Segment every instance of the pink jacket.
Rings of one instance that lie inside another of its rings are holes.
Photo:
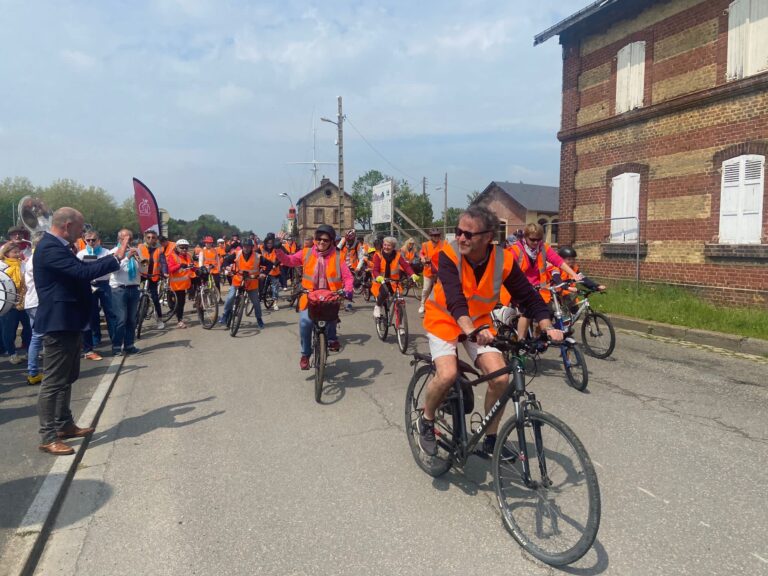
[[[545,261],[559,268],[564,263],[563,259],[547,244],[543,244],[546,246]],[[529,266],[525,272],[525,276],[532,285],[538,287],[540,283],[539,272],[534,262],[534,266]],[[516,242],[525,258],[529,258],[525,250],[524,240]]]
[[[303,250],[300,250],[293,254],[288,254],[282,250],[276,250],[275,252],[280,263],[282,265],[289,267],[298,267],[303,265]],[[340,264],[343,285],[346,292],[353,292],[353,277],[346,263],[342,260]],[[313,250],[318,257],[323,257],[316,253],[318,252],[314,246],[310,249]],[[324,257],[326,260],[330,257],[330,253]]]

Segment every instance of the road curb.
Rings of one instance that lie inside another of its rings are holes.
[[[44,547],[46,539],[67,489],[88,445],[89,437],[76,444],[71,444],[76,450],[72,456],[58,456],[28,510],[6,548],[2,574],[10,576],[26,576],[32,574]],[[112,360],[90,400],[78,420],[78,426],[83,427],[95,426],[117,378],[125,358],[117,355]]]
[[[671,338],[693,343],[707,345],[742,353],[768,357],[768,340],[757,339],[685,327],[611,314],[610,317],[615,327],[637,332]]]

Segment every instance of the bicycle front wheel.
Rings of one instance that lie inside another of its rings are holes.
[[[321,403],[323,381],[327,356],[327,338],[325,332],[319,332],[314,343],[314,357],[315,379],[314,393],[316,402]]]
[[[199,296],[198,312],[198,316],[202,326],[206,329],[211,329],[215,324],[218,317],[218,300],[214,293],[206,287],[201,289]]]
[[[137,311],[136,332],[136,339],[141,339],[143,324],[147,317],[149,306],[149,298],[146,293],[142,293],[139,302]]]
[[[397,338],[399,350],[404,354],[407,352],[409,339],[408,324],[405,302],[403,301],[398,301],[395,305],[395,319],[394,326]]]
[[[405,404],[405,428],[408,441],[414,459],[419,467],[430,476],[438,477],[446,473],[452,467],[454,438],[453,427],[445,418],[446,412],[442,406],[436,415],[435,426],[435,431],[437,442],[437,452],[436,456],[430,456],[423,452],[419,445],[419,434],[417,421],[423,415],[427,384],[434,374],[432,364],[424,364],[415,371],[407,388]]]
[[[235,300],[235,307],[232,312],[232,316],[230,328],[230,336],[235,337],[240,327],[245,307],[245,299],[247,298],[246,293],[238,294]]]
[[[564,348],[562,351],[565,373],[569,384],[577,390],[583,391],[587,388],[588,380],[588,371],[585,359],[579,348],[574,345],[571,345]]]
[[[604,359],[610,356],[615,348],[616,338],[614,327],[608,317],[602,313],[590,310],[585,317],[582,323],[581,330],[582,342],[587,353],[596,358]]]
[[[375,322],[376,331],[379,338],[383,341],[386,339],[388,333],[389,325],[389,316],[388,305],[385,304],[380,306],[381,314],[379,318],[374,318]]]
[[[517,419],[508,420],[498,435],[492,462],[495,490],[504,523],[516,541],[528,552],[543,562],[555,566],[571,564],[583,556],[593,545],[600,524],[601,506],[599,486],[594,467],[584,446],[569,427],[557,418],[544,412],[529,409],[523,423],[524,449],[520,444]],[[527,458],[530,477],[526,477],[522,462]],[[522,449],[525,458],[520,457]]]

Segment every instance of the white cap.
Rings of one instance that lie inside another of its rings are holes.
[[[222,238],[218,238],[216,242],[219,243],[225,242],[226,241]]]
[[[176,241],[176,245],[179,246],[189,246],[189,242],[185,239],[180,239]]]

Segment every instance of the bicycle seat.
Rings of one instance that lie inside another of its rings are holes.
[[[432,363],[432,358],[431,354],[423,354],[417,352],[413,354],[415,361],[419,362]]]

